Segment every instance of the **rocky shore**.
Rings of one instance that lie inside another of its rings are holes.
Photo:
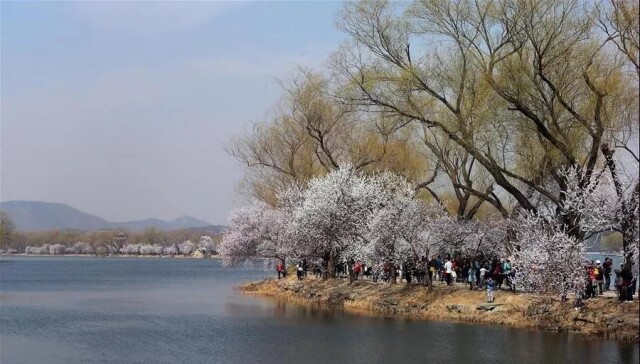
[[[496,291],[494,304],[486,304],[486,291],[470,291],[468,287],[461,284],[456,286],[436,285],[431,293],[424,286],[400,284],[393,285],[362,280],[349,284],[348,280],[340,279],[321,280],[309,277],[301,281],[289,276],[286,280],[269,279],[245,284],[238,289],[248,294],[274,298],[304,304],[310,304],[329,309],[340,309],[359,314],[432,320],[459,321],[486,324],[495,324],[518,328],[583,334],[625,341],[639,342],[640,325],[638,300],[621,303],[610,295],[585,301],[585,306],[576,311],[572,302],[561,302],[558,298],[524,294],[516,294],[506,291]]]

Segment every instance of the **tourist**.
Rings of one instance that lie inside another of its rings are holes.
[[[481,286],[481,274],[480,270],[481,266],[479,259],[480,258],[476,258],[473,264],[474,269],[474,273],[476,280],[476,286],[479,287]]]
[[[357,261],[354,266],[354,272],[355,280],[357,281],[362,270],[362,265],[360,261]]]
[[[587,265],[587,269],[588,281],[586,292],[587,296],[587,298],[592,298],[596,296],[596,283],[595,272],[596,272],[594,264],[595,264],[593,260],[591,260],[591,262]]]
[[[621,264],[619,269],[614,270],[615,276],[615,287],[617,291],[618,296],[621,301],[623,300],[622,290],[624,279],[623,281],[622,272],[625,264]]]
[[[446,283],[447,285],[451,285],[452,269],[452,263],[447,257],[445,260],[444,266]]]
[[[438,255],[436,261],[436,272],[441,283],[444,279],[444,271],[443,273],[444,268],[443,266],[443,262],[440,255]]]
[[[468,273],[467,280],[470,285],[470,290],[473,290],[474,286],[475,270],[473,266],[469,268]]]
[[[503,263],[502,268],[502,273],[504,277],[505,280],[506,278],[506,283],[511,289],[511,264],[509,259],[507,259],[506,262]]]
[[[502,265],[504,261],[503,259],[500,259],[500,261],[495,261],[494,264],[491,275],[497,280],[497,288],[500,289],[503,280],[502,269]],[[479,286],[483,288],[484,285]]]
[[[303,276],[306,277],[307,275],[307,271],[308,269],[307,264],[307,260],[308,259],[304,258],[302,260]]]
[[[455,285],[457,281],[458,274],[457,273],[458,268],[458,264],[456,259],[452,259],[454,260],[451,260],[451,281],[453,285]]]
[[[322,270],[321,265],[318,261],[314,262],[314,272],[315,278],[321,278],[322,276]]]
[[[632,286],[633,276],[629,265],[623,265],[620,274],[620,278],[622,278],[622,282],[620,295],[619,300],[622,301],[629,300],[627,301],[632,301],[632,297],[633,293]]]
[[[281,261],[277,263],[277,269],[278,279],[280,279],[282,274],[283,278],[284,278],[284,266],[282,262]]]
[[[342,260],[344,261],[340,261],[336,262],[335,269],[336,272],[338,277],[343,278],[345,277],[346,261],[346,259]]]
[[[429,263],[429,268],[428,272],[429,276],[429,280],[432,282],[437,279],[437,262],[435,254],[434,256],[433,254],[432,258]]]
[[[491,277],[490,276],[486,282],[487,286],[487,293],[488,303],[492,303],[494,300],[493,292],[494,290],[495,283]]]
[[[480,282],[478,286],[479,287],[483,287],[486,278],[487,270],[484,265],[480,268],[479,272],[480,270],[479,278],[480,276]]]
[[[504,259],[501,258],[500,260],[500,264],[498,264],[498,275],[495,276],[498,278],[497,284],[498,286],[498,289],[502,288],[502,282],[504,282],[504,266],[505,262]]]
[[[600,260],[596,260],[596,265],[594,268],[594,274],[595,282],[596,294],[599,295],[603,295],[603,283],[604,273]]]
[[[402,272],[403,270],[404,274],[404,277],[408,285],[411,284],[413,270],[413,266],[412,261],[407,261],[403,266]]]
[[[296,266],[297,278],[298,280],[302,280],[304,273],[304,269],[302,261],[299,261]]]
[[[613,264],[611,259],[607,257],[606,256],[603,264],[603,268],[605,281],[604,289],[606,290],[610,290],[612,266]]]

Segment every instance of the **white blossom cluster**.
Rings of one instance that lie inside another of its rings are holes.
[[[592,178],[586,186],[580,186],[581,175],[576,168],[570,168],[560,174],[567,184],[566,188],[563,192],[563,207],[559,215],[564,216],[574,215],[580,216],[580,224],[579,225],[583,232],[589,235],[600,232],[616,230],[616,226],[619,222],[620,202],[622,201],[617,197],[613,181],[608,173],[603,173],[597,178]]]
[[[569,235],[562,229],[561,225],[537,215],[529,213],[525,213],[512,221],[516,234],[516,238],[511,258],[515,272],[516,282],[527,291],[560,294],[565,298],[569,292],[579,292],[584,289],[585,279],[585,268],[584,264],[585,242]]]
[[[212,255],[217,253],[217,245],[211,237],[207,236],[201,236],[197,245],[189,240],[183,241],[182,243],[165,246],[154,244],[126,244],[120,248],[119,253],[125,255],[155,255],[160,256],[191,255],[198,251],[205,255]]]
[[[283,260],[294,255],[294,246],[291,234],[291,217],[286,208],[278,209],[269,206],[263,202],[255,202],[251,205],[234,211],[230,218],[231,225],[224,236],[220,248],[220,253],[224,260],[225,264],[234,264],[241,261],[254,258],[271,258]]]
[[[89,244],[85,242],[76,242],[75,244],[67,246],[62,244],[44,244],[40,247],[30,246],[25,246],[25,254],[38,255],[52,255],[75,254],[95,254],[95,249]]]
[[[434,202],[427,202],[416,198],[414,187],[402,177],[387,173],[372,176],[356,173],[349,165],[321,177],[311,180],[306,188],[295,186],[279,193],[279,204],[275,208],[259,201],[233,212],[230,219],[230,226],[222,240],[221,254],[227,264],[254,258],[276,258],[283,259],[297,257],[321,258],[326,261],[333,259],[358,259],[372,264],[379,263],[401,264],[407,260],[442,252],[474,252],[504,246],[504,230],[492,222],[477,222],[459,223],[447,213],[444,207]]]
[[[562,221],[566,214],[573,213],[580,217],[579,228],[588,233],[616,229],[618,207],[611,179],[600,175],[599,183],[584,187],[579,186],[579,174],[571,169],[565,173],[567,186],[563,210],[559,212],[546,210],[536,213],[526,212],[508,219],[496,221],[465,221],[450,215],[443,206],[416,198],[414,187],[403,178],[389,173],[366,175],[355,172],[349,165],[310,181],[306,187],[294,186],[281,192],[276,207],[257,201],[232,213],[229,228],[223,238],[220,251],[225,263],[230,264],[254,258],[276,258],[282,260],[304,257],[323,260],[354,259],[375,265],[385,263],[397,264],[441,253],[458,253],[472,258],[478,256],[511,258],[516,283],[528,291],[566,295],[570,292],[583,290],[585,281],[585,241],[566,229]]]
[[[114,246],[101,247],[95,248],[90,244],[85,242],[78,242],[72,245],[56,244],[44,244],[40,247],[32,246],[25,247],[25,254],[32,255],[54,255],[77,254],[104,254],[109,253],[113,254],[134,255],[155,255],[160,256],[191,255],[198,251],[205,255],[210,255],[217,254],[218,249],[217,244],[210,236],[201,236],[199,242],[196,244],[188,240],[178,244],[166,246],[155,244],[125,244],[119,249]],[[18,253],[15,249],[0,252],[5,254]]]
[[[579,216],[579,226],[586,238],[598,233],[616,231],[632,237],[632,241],[626,246],[625,261],[629,256],[633,276],[638,277],[640,240],[638,238],[638,226],[639,206],[637,202],[639,197],[637,189],[638,183],[638,174],[627,175],[620,173],[615,181],[609,173],[601,173],[586,186],[579,186],[580,174],[577,169],[571,168],[560,174],[567,182],[567,187],[563,194],[564,199],[562,215],[570,215]],[[636,164],[635,170],[639,169]]]

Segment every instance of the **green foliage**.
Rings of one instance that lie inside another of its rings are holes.
[[[623,238],[621,233],[617,232],[614,232],[603,237],[600,243],[601,249],[605,251],[621,251],[623,248]]]

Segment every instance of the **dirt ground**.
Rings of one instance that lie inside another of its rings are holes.
[[[560,298],[500,291],[494,293],[495,301],[491,304],[486,303],[486,291],[471,291],[468,286],[460,284],[452,286],[436,284],[430,293],[425,286],[418,285],[375,283],[369,280],[359,280],[350,285],[348,280],[338,278],[325,280],[308,277],[299,282],[293,275],[285,279],[271,279],[244,284],[238,288],[245,293],[286,300],[292,302],[315,305],[332,309],[338,308],[346,311],[377,316],[402,317],[431,320],[459,321],[503,325],[519,328],[578,333],[627,341],[639,341],[640,322],[638,300],[619,303],[612,294],[584,301],[584,307],[575,310],[573,302],[561,302]]]

